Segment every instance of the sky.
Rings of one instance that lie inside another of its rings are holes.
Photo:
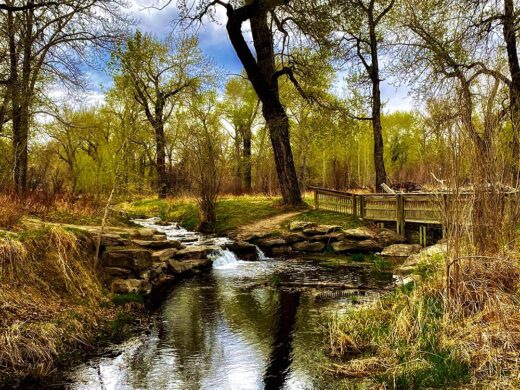
[[[242,67],[229,41],[224,25],[226,18],[223,7],[217,7],[216,22],[206,20],[198,30],[199,42],[202,51],[209,57],[228,75],[238,74],[242,71]],[[160,10],[151,6],[165,4],[167,0],[131,0],[130,15],[137,20],[136,29],[153,34],[160,38],[167,36],[172,31],[177,13],[175,2]],[[396,87],[384,80],[381,88],[383,100],[385,101],[385,113],[401,110],[409,110],[413,108],[413,101],[408,95],[406,87]],[[101,69],[88,69],[87,74],[91,86],[86,99],[86,104],[94,104],[103,102],[103,93],[111,84],[111,77]]]

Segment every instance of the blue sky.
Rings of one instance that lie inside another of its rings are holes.
[[[217,7],[216,22],[206,21],[198,30],[200,46],[204,53],[213,59],[216,64],[223,69],[226,74],[237,74],[242,71],[242,67],[228,39],[224,24],[226,18],[222,7]],[[155,5],[165,4],[166,0],[132,0],[129,12],[138,22],[136,26],[139,30],[157,35],[159,38],[164,37],[172,31],[177,12],[174,2],[160,11],[150,6]],[[406,87],[397,88],[384,81],[382,87],[382,96],[387,103],[385,107],[385,112],[412,109],[412,100],[408,97]],[[92,90],[88,94],[87,103],[101,102],[103,98],[102,90],[110,86],[111,82],[110,76],[101,70],[90,69],[88,73]]]

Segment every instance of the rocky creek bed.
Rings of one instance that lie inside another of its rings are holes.
[[[370,267],[328,266],[312,259],[313,254],[324,252],[345,254],[378,250],[404,259],[421,250],[418,246],[404,244],[402,238],[387,230],[373,230],[366,228],[342,230],[338,227],[293,222],[288,233],[278,237],[255,235],[233,239],[205,236],[184,230],[175,225],[162,224],[158,219],[135,220],[142,228],[103,235],[100,261],[112,291],[119,293],[137,292],[151,296],[162,302],[151,330],[114,348],[116,353],[110,356],[95,358],[77,367],[68,375],[70,388],[79,389],[246,389],[279,388],[293,389],[330,388],[337,385],[335,379],[323,374],[320,363],[323,359],[324,325],[331,316],[357,305],[371,301],[395,285],[396,277],[392,272],[374,273]]]

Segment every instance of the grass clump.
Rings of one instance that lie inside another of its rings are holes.
[[[361,221],[358,218],[351,215],[343,214],[335,212],[323,210],[316,210],[312,209],[312,210],[305,211],[297,216],[289,220],[284,224],[288,227],[291,222],[296,221],[313,222],[318,224],[327,225],[337,225],[344,229],[354,228],[362,225]]]

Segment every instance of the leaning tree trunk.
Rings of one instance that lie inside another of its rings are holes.
[[[168,180],[166,168],[166,141],[164,131],[164,125],[162,123],[155,125],[156,149],[156,160],[157,182],[157,187],[158,197],[162,199],[166,198],[168,190]]]
[[[511,79],[511,83],[509,87],[510,97],[510,113],[513,132],[512,147],[512,155],[515,160],[514,165],[515,176],[514,183],[519,180],[520,166],[520,161],[518,160],[520,153],[520,67],[517,49],[516,32],[513,0],[504,0],[504,8],[503,31],[504,39],[506,46],[509,67]]]

